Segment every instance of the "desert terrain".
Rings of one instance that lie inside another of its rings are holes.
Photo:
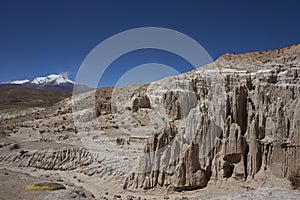
[[[300,44],[279,49],[241,54],[226,54],[212,63],[176,77],[168,77],[155,82],[138,85],[102,88],[71,96],[69,92],[37,90],[1,88],[0,133],[0,174],[1,180],[0,199],[173,199],[300,199],[300,192],[292,188],[288,179],[300,169]],[[26,189],[30,185],[44,182],[61,184],[66,188],[57,190],[42,190],[34,191]]]

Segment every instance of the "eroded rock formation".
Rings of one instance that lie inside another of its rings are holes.
[[[137,112],[140,108],[149,108],[151,107],[150,102],[150,101],[147,95],[139,95],[132,98],[132,104],[131,109],[133,112]]]
[[[163,90],[159,87],[147,93],[151,100],[151,106],[162,105],[164,112],[160,113],[166,117],[165,125],[149,139],[145,146],[144,153],[140,158],[137,170],[125,181],[124,189],[148,189],[160,186],[172,187],[177,190],[185,190],[205,187],[209,180],[217,180],[232,177],[242,180],[254,178],[259,171],[269,171],[277,177],[284,178],[300,168],[300,59],[300,45],[295,45],[284,49],[239,55],[225,55],[212,64],[174,78],[163,80],[155,84],[168,84],[168,89]],[[161,95],[161,99],[150,98]]]
[[[123,189],[135,190],[162,187],[169,187],[179,191],[206,187],[208,183],[222,183],[224,179],[232,178],[243,181],[270,174],[280,178],[285,178],[300,168],[300,44],[282,49],[239,55],[227,54],[213,63],[176,77],[169,77],[152,83],[139,85],[105,88],[74,95],[71,99],[66,99],[50,108],[27,110],[23,112],[1,113],[2,119],[0,126],[0,136],[2,140],[0,146],[0,165],[7,166],[32,167],[47,170],[58,170],[76,173],[82,173],[96,184],[107,187],[115,186],[119,188],[124,181]],[[46,152],[47,147],[52,148]],[[11,144],[21,144],[16,146]]]
[[[0,163],[12,164],[17,165],[21,167],[31,167],[43,169],[48,170],[71,170],[89,165],[94,162],[94,158],[92,154],[85,149],[73,148],[69,149],[54,151],[31,152],[17,153],[13,153],[0,156]]]

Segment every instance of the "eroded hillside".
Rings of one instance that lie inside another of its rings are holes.
[[[166,78],[156,82],[147,84],[112,88],[104,88],[73,96],[60,102],[49,108],[34,108],[20,112],[1,112],[1,139],[0,158],[1,166],[27,169],[30,173],[42,176],[46,174],[50,177],[58,176],[65,181],[82,187],[101,199],[113,194],[131,195],[148,198],[149,195],[160,199],[162,192],[173,191],[167,194],[174,200],[180,191],[204,188],[230,188],[230,184],[242,191],[250,186],[254,188],[267,184],[271,186],[288,186],[287,177],[300,168],[299,156],[300,152],[300,44],[285,48],[269,51],[257,52],[238,55],[226,54],[215,62],[179,76]],[[190,198],[198,199],[197,193],[190,193]],[[149,189],[159,191],[154,194]],[[143,189],[149,193],[140,193]]]

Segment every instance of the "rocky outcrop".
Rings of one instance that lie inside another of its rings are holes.
[[[295,45],[281,50],[267,51],[242,55],[226,55],[215,62],[204,67],[172,79],[164,80],[154,84],[168,84],[167,89],[149,90],[148,96],[157,96],[162,93],[161,99],[157,101],[152,100],[151,104],[154,108],[161,106],[167,115],[165,125],[149,139],[145,146],[144,153],[140,158],[137,170],[127,178],[124,185],[124,189],[148,189],[156,187],[171,187],[177,190],[187,190],[205,187],[210,180],[219,180],[232,177],[236,179],[245,180],[255,178],[256,174],[262,171],[270,171],[274,176],[285,178],[300,168],[300,76],[300,45]],[[181,96],[187,97],[184,101]]]
[[[149,97],[146,95],[137,94],[139,95],[137,96],[132,97],[131,101],[132,101],[131,109],[133,112],[137,112],[140,108],[149,108],[151,107]]]
[[[95,92],[96,108],[96,116],[110,114],[112,113],[112,109],[111,100],[113,88],[109,87],[110,88],[103,88],[102,90],[98,90]]]
[[[163,103],[166,110],[166,114],[171,118],[175,120],[179,119],[181,118],[181,114],[180,103],[178,99],[178,95],[172,91],[168,92],[163,95]]]

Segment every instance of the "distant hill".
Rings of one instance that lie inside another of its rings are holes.
[[[0,87],[11,88],[20,88],[37,89],[46,90],[67,91],[72,91],[74,86],[76,86],[76,91],[79,92],[84,92],[89,90],[89,88],[88,87],[83,85],[79,85],[74,82],[67,77],[63,75],[59,74],[60,75],[52,74],[46,77],[38,77],[32,80],[24,79],[26,80],[16,80],[3,83],[0,84]]]
[[[71,96],[72,92],[71,91],[55,90],[43,90],[39,89],[21,88],[5,87],[1,84],[0,91],[0,110],[6,109],[17,108],[40,107],[45,107],[53,105],[58,102],[62,100]]]

